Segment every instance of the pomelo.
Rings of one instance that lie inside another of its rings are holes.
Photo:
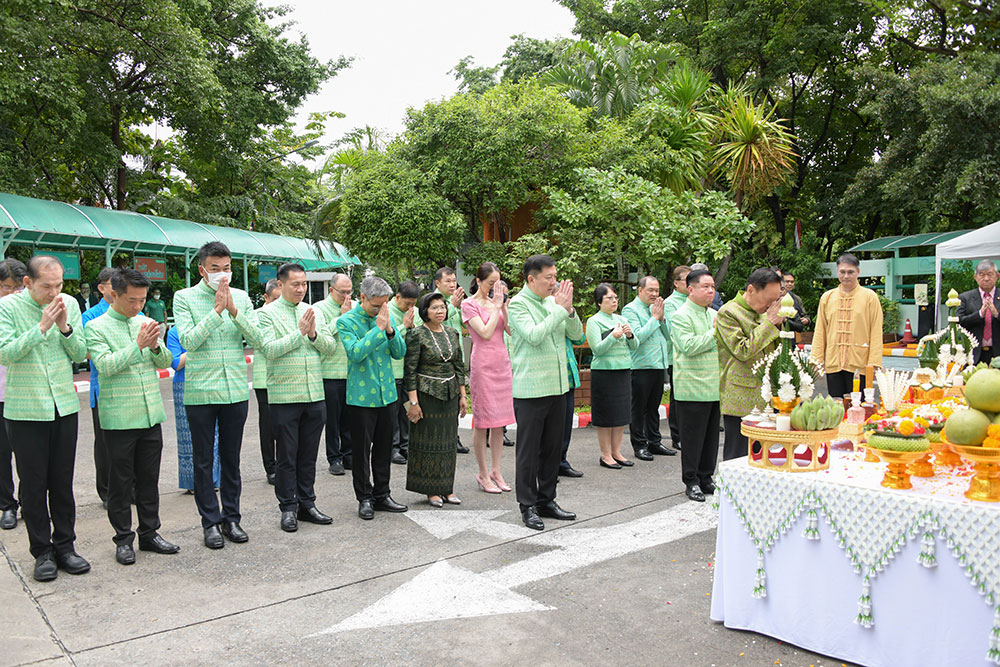
[[[990,419],[982,412],[973,408],[966,410],[957,410],[948,418],[945,428],[945,435],[948,441],[957,445],[975,446],[981,445],[987,434],[987,430],[990,424]]]
[[[964,391],[966,400],[972,408],[986,412],[1000,412],[1000,370],[994,369],[982,369],[975,372],[968,381]]]

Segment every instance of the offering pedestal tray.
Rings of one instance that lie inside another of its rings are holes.
[[[974,463],[976,473],[970,482],[969,488],[964,495],[971,500],[986,502],[1000,502],[1000,449],[977,446],[963,446],[951,444],[950,447],[962,457]]]
[[[748,438],[748,453],[747,458],[749,465],[763,469],[792,472],[810,472],[828,469],[830,465],[830,444],[838,438],[839,428],[817,431],[779,431],[742,424],[741,433]]]

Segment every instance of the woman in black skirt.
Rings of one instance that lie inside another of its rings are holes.
[[[591,364],[591,383],[592,423],[597,428],[598,440],[601,452],[600,465],[605,468],[618,469],[634,465],[632,461],[625,459],[621,452],[624,427],[631,422],[631,351],[638,347],[638,342],[625,318],[618,314],[618,296],[610,284],[602,283],[595,288],[594,299],[600,311],[588,320],[586,327],[586,337],[593,356]]]

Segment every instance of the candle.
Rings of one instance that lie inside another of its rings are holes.
[[[855,374],[853,380],[852,388],[852,392],[860,392],[860,379],[857,374]]]
[[[791,431],[791,419],[790,415],[780,414],[776,416],[776,431]]]

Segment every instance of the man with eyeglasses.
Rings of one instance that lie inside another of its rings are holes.
[[[345,475],[345,469],[352,469],[352,444],[347,396],[348,359],[344,347],[340,341],[337,326],[338,319],[352,310],[355,304],[352,300],[353,283],[347,274],[336,273],[330,282],[329,296],[315,305],[323,316],[337,344],[333,354],[322,354],[322,372],[326,409],[325,446],[330,475]]]
[[[978,287],[961,294],[957,314],[960,324],[974,335],[980,344],[973,352],[975,363],[984,362],[988,364],[997,357],[995,347],[1000,340],[1000,315],[997,304],[1000,294],[997,285],[998,272],[995,263],[990,260],[983,260],[977,265],[975,277]]]

